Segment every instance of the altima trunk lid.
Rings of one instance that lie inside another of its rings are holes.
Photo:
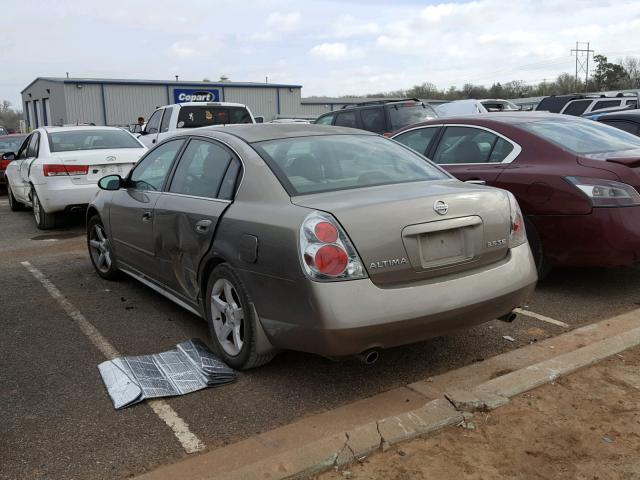
[[[506,191],[467,184],[457,181],[405,183],[338,191],[292,197],[292,202],[298,205],[331,213],[340,223],[354,244],[372,281],[381,286],[428,280],[441,275],[456,274],[501,260],[507,255],[510,229],[510,208]]]

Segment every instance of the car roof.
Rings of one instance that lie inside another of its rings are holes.
[[[503,112],[493,112],[477,114],[463,115],[459,115],[434,119],[408,126],[394,133],[394,136],[402,132],[423,126],[459,123],[473,125],[494,125],[498,124],[515,125],[546,120],[559,120],[563,121],[586,120],[576,116],[545,112],[527,111],[505,111]]]
[[[597,119],[628,119],[633,120],[640,121],[640,109],[635,109],[631,110],[624,110],[613,112],[601,114]]]
[[[212,107],[216,106],[223,107],[242,107],[246,108],[245,104],[230,102],[218,102],[213,101],[209,102],[182,102],[180,103],[167,105],[163,107],[158,107],[161,108],[172,107],[177,105],[181,107],[192,106],[207,106]]]
[[[93,130],[122,130],[124,127],[99,126],[77,125],[79,126],[72,126],[60,127],[50,126],[40,127],[44,130],[49,133],[70,131]]]
[[[213,126],[203,127],[189,130],[188,134],[195,134],[211,136],[216,133],[221,132],[233,135],[249,143],[278,139],[312,136],[345,135],[377,135],[374,133],[353,128],[311,124],[293,123],[283,124],[238,124],[226,125],[225,127]]]

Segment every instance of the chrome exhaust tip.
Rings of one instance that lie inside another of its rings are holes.
[[[371,349],[363,352],[355,356],[357,359],[366,364],[369,365],[376,363],[380,356],[379,350]]]

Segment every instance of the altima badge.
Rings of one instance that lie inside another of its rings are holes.
[[[377,269],[384,268],[392,266],[397,266],[408,263],[406,258],[402,257],[404,258],[385,260],[370,263],[370,269]]]
[[[448,211],[448,204],[441,200],[437,200],[434,204],[433,208],[435,212],[441,215],[445,215]]]

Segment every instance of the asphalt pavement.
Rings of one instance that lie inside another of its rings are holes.
[[[132,355],[160,352],[195,336],[209,342],[206,323],[131,278],[112,283],[101,279],[93,271],[86,250],[82,218],[71,219],[65,227],[46,232],[36,230],[30,211],[10,213],[5,197],[0,197],[0,316],[4,330],[0,340],[0,416],[0,479],[118,479],[143,472],[188,455],[170,427],[145,403],[115,412],[96,367],[105,357],[83,333],[71,317],[20,262],[27,261],[37,268],[108,342],[123,354]],[[232,443],[316,413],[473,363],[565,331],[564,327],[521,315],[511,325],[496,320],[475,328],[425,342],[384,351],[378,363],[369,367],[355,360],[336,362],[304,353],[284,352],[263,368],[240,373],[237,383],[165,400],[209,450]],[[578,269],[554,271],[540,286],[524,308],[565,323],[574,328],[637,308],[640,303],[640,270],[631,268]]]

